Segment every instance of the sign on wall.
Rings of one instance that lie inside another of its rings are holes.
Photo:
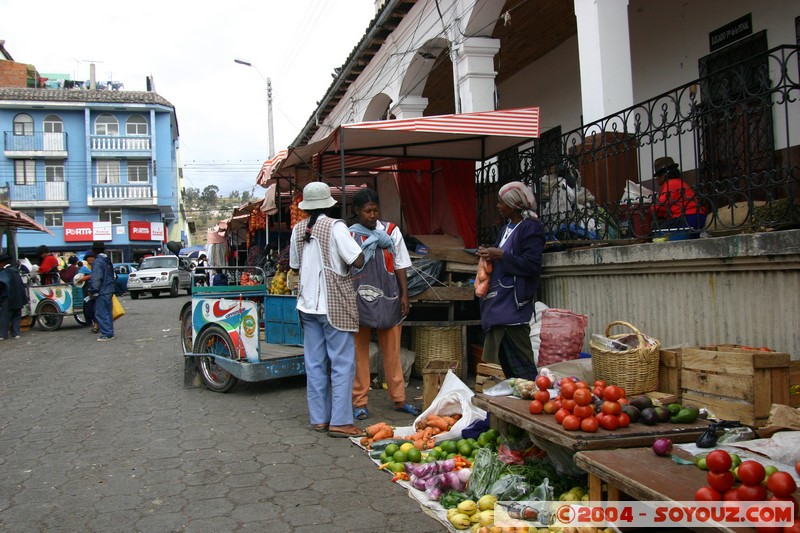
[[[161,222],[151,222],[129,221],[129,237],[131,241],[153,241],[164,242],[164,224]]]
[[[110,222],[95,222],[88,221],[84,222],[64,222],[64,242],[70,242],[112,241],[112,226]]]
[[[727,24],[709,33],[709,37],[710,51],[712,52],[730,44],[753,33],[752,18],[752,14],[748,14]]]

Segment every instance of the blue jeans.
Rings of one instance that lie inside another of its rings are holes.
[[[97,295],[94,301],[95,302],[94,317],[98,325],[100,334],[107,337],[113,337],[114,335],[112,312],[112,293],[102,295]]]
[[[13,337],[20,336],[21,328],[21,309],[11,309],[8,305],[7,299],[4,298],[0,303],[0,338],[5,338],[9,337],[9,325],[10,327],[10,336]]]
[[[354,333],[337,330],[330,323],[326,315],[299,313],[304,330],[304,356],[307,379],[307,398],[311,424],[328,423],[333,426],[345,426],[353,424],[352,394],[355,371],[355,358]]]

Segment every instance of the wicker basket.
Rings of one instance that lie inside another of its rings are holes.
[[[617,325],[625,326],[638,336],[639,342],[639,347],[624,351],[614,351],[599,343],[594,340],[590,340],[590,348],[592,356],[592,363],[595,380],[603,380],[607,383],[616,385],[624,388],[629,396],[657,390],[658,386],[658,375],[660,356],[660,342],[656,340],[654,345],[649,345],[643,334],[635,326],[623,321],[610,322],[605,331],[605,336],[612,339],[619,339],[627,334],[610,335],[611,329]]]
[[[455,365],[455,373],[460,375],[460,369],[462,349],[461,340],[461,327],[423,327],[414,327],[413,348],[416,354],[413,370],[416,375],[421,377],[428,363],[433,360],[440,360],[449,362]]]

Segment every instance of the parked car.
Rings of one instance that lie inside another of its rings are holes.
[[[185,258],[170,255],[168,256],[154,256],[143,259],[137,271],[130,274],[127,287],[132,299],[137,299],[142,292],[147,291],[154,297],[158,297],[162,291],[169,291],[170,296],[176,297],[181,289],[185,290],[190,296],[192,292],[192,273],[190,269],[189,261]]]
[[[114,266],[114,270],[116,275],[115,286],[115,293],[119,296],[123,294],[127,291],[129,277],[130,273],[138,271],[138,265],[135,263],[116,263]]]

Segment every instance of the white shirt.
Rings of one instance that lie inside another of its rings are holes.
[[[304,246],[302,266],[300,270],[300,291],[297,302],[297,310],[311,314],[327,314],[327,296],[320,245],[317,239],[312,236],[311,241]],[[338,220],[334,223],[330,243],[330,261],[335,272],[343,276],[348,273],[350,264],[355,261],[361,252],[361,248],[350,235],[347,225],[342,220]],[[292,231],[290,247],[290,267],[296,270],[300,267],[297,239],[298,225]],[[326,216],[320,215],[317,220],[321,220]]]
[[[390,235],[394,242],[395,253],[394,255],[395,269],[406,269],[411,267],[412,263],[401,232],[399,226],[395,225],[395,227]],[[377,229],[384,230],[387,228],[379,221],[377,221]]]

